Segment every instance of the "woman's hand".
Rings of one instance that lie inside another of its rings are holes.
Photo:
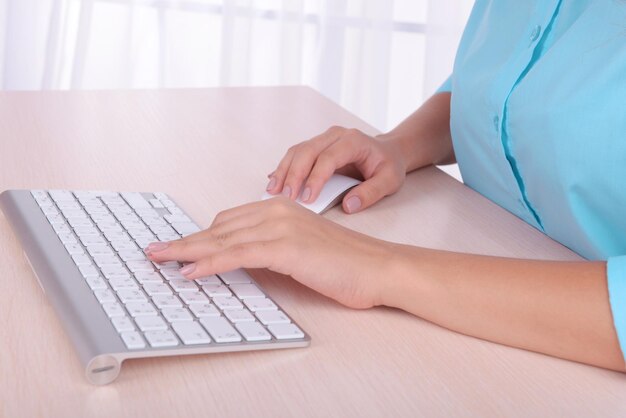
[[[343,168],[354,169],[364,178],[364,182],[350,191],[343,199],[343,210],[348,213],[354,213],[364,209],[386,196],[395,193],[404,181],[407,167],[401,151],[392,141],[380,141],[357,130],[338,127],[332,127],[324,133],[307,141],[298,144],[290,148],[280,162],[275,171],[271,174],[267,190],[271,194],[281,193],[292,199],[296,199],[302,191],[301,199],[307,203],[315,201],[324,185],[335,171]]]
[[[398,256],[393,244],[372,238],[340,226],[304,208],[287,198],[281,196],[264,201],[247,204],[220,213],[208,229],[179,240],[166,243],[153,243],[145,250],[151,261],[162,262],[172,260],[192,262],[180,270],[189,280],[239,268],[266,268],[292,277],[303,284],[347,306],[354,308],[367,308],[380,304],[381,279],[389,276],[393,261]]]

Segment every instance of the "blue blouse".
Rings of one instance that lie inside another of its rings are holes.
[[[452,91],[451,112],[451,129],[456,157],[465,183],[501,206],[586,258],[594,260],[607,260],[608,287],[614,323],[623,353],[626,353],[626,1],[612,0],[477,0],[459,46],[452,75],[439,91]]]

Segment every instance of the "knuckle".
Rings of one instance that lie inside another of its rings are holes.
[[[326,134],[331,135],[342,135],[346,130],[346,128],[341,126],[336,125],[332,125],[326,132]]]
[[[357,137],[361,135],[361,131],[355,128],[349,128],[345,130],[344,135],[344,136],[349,137]]]

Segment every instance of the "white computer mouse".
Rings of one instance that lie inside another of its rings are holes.
[[[311,203],[304,203],[299,196],[295,201],[304,207],[316,213],[320,214],[330,209],[342,201],[343,198],[350,189],[361,183],[359,180],[339,174],[333,174],[326,184],[323,187],[317,199]],[[261,200],[265,200],[276,196],[266,192],[262,195]]]

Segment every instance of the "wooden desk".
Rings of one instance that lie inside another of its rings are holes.
[[[357,311],[345,308],[284,277],[264,271],[253,272],[264,287],[312,335],[312,346],[304,349],[126,361],[117,382],[101,388],[89,385],[58,320],[36,282],[6,219],[0,215],[0,415],[7,417],[58,416],[146,417],[201,416],[490,416],[626,416],[626,378],[620,374],[493,344],[448,331],[400,311],[385,308]],[[264,189],[267,174],[290,144],[309,138],[333,124],[353,126],[374,134],[374,129],[310,89],[298,87],[115,92],[58,92],[0,93],[0,188],[64,188],[155,191],[167,191],[197,220],[206,226],[218,211],[256,199]],[[360,214],[348,216],[336,208],[326,215],[333,220],[352,228],[387,240],[453,250],[521,257],[576,259],[574,254],[438,170],[431,167],[409,175],[402,191]]]

